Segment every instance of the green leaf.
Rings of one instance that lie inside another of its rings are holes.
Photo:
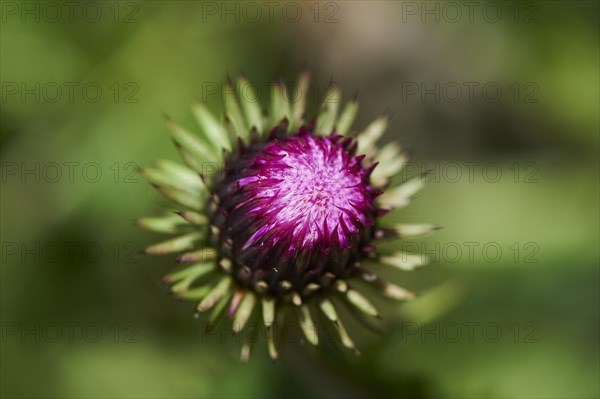
[[[191,278],[195,279],[205,274],[209,271],[216,270],[215,265],[211,262],[207,262],[203,263],[199,263],[188,266],[181,270],[174,273],[170,274],[165,277],[165,281],[169,283],[174,283],[191,277]]]
[[[181,263],[189,263],[204,262],[210,260],[214,260],[216,257],[216,249],[211,247],[207,248],[203,248],[189,252],[184,253],[177,258],[177,261]]]
[[[332,131],[335,125],[336,120],[341,100],[341,93],[338,87],[333,86],[328,89],[319,114],[317,118],[316,129],[317,134],[325,135],[329,135]]]
[[[241,138],[247,142],[249,130],[245,123],[242,113],[238,104],[235,97],[235,92],[233,88],[229,83],[225,87],[225,104],[226,114],[236,134],[236,136]]]
[[[187,211],[182,211],[177,213],[179,216],[188,222],[195,225],[205,225],[209,222],[208,221],[207,217],[203,214],[192,211],[186,210]]]
[[[267,297],[262,297],[262,310],[264,323],[267,329],[268,348],[270,356],[273,360],[277,359],[278,355],[275,345],[274,338],[274,329],[273,324],[275,316],[275,299]]]
[[[209,264],[201,264],[191,272],[186,275],[186,277],[171,287],[172,292],[180,295],[185,292],[190,290],[189,288],[195,280],[206,275],[215,270],[213,266]]]
[[[200,303],[197,308],[198,312],[204,312],[210,309],[222,298],[223,298],[228,291],[231,285],[232,281],[230,276],[226,276],[221,279],[207,295]]]
[[[162,242],[148,247],[145,249],[145,253],[150,254],[167,254],[179,252],[187,250],[192,248],[195,242],[201,239],[202,236],[201,233],[193,232],[168,240]]]
[[[206,108],[202,103],[193,103],[192,110],[194,115],[204,134],[204,135],[211,144],[213,148],[217,153],[216,157],[220,160],[221,158],[221,152],[223,148],[231,152],[231,144],[229,141],[227,133],[223,126]]]
[[[378,199],[378,201],[382,206],[392,208],[400,208],[409,204],[410,198],[425,186],[423,175],[419,175],[403,183],[396,187],[386,190]]]
[[[388,183],[389,179],[400,172],[408,160],[405,154],[401,153],[400,148],[395,142],[391,142],[380,149],[374,156],[374,160],[379,162],[378,166],[374,170],[371,175],[371,180],[375,186],[383,186]]]
[[[392,266],[405,271],[409,271],[413,270],[418,267],[426,265],[428,262],[426,256],[422,254],[411,254],[403,252],[397,252],[388,256],[381,256],[380,259],[381,262],[387,265]]]
[[[171,132],[174,139],[181,147],[184,151],[200,162],[206,161],[211,162],[216,162],[220,159],[219,154],[216,154],[214,150],[203,140],[177,124],[169,118],[165,121]]]
[[[400,237],[409,237],[425,235],[434,231],[438,229],[438,227],[434,225],[430,224],[399,224],[394,227],[395,231],[399,234]]]
[[[256,301],[256,296],[251,291],[246,291],[246,292],[235,314],[233,325],[233,332],[238,333],[243,329],[250,317],[254,309]]]
[[[270,115],[271,121],[270,127],[272,128],[276,126],[285,118],[289,119],[290,113],[289,104],[285,88],[282,83],[276,82],[272,85],[271,94],[272,92],[271,101],[271,111]]]
[[[298,129],[302,123],[305,115],[306,105],[308,94],[309,88],[310,76],[308,72],[303,71],[300,76],[293,100],[292,111],[292,117],[290,123],[290,128],[294,130]]]
[[[358,146],[357,150],[358,154],[370,154],[372,153],[376,143],[382,135],[385,130],[387,126],[387,119],[382,116],[374,121],[370,124],[361,132],[357,135]]]
[[[147,180],[156,185],[162,187],[166,187],[185,192],[191,194],[199,196],[203,193],[204,187],[196,183],[191,185],[186,183],[186,181],[174,176],[163,169],[157,168],[140,168],[140,172]],[[197,180],[200,180],[199,175]]]
[[[238,83],[240,101],[246,117],[247,124],[250,128],[255,127],[258,132],[262,133],[264,128],[263,116],[259,104],[259,99],[252,85],[244,78],[239,78]]]
[[[361,293],[353,289],[351,289],[346,292],[346,299],[353,305],[358,309],[364,313],[370,316],[378,317],[379,315],[377,310],[373,304],[365,297]]]
[[[353,351],[358,354],[358,353],[353,342],[347,333],[342,323],[338,318],[337,313],[333,304],[329,300],[325,299],[319,303],[320,308],[326,316],[336,327],[341,339],[342,344]]]
[[[170,213],[164,216],[158,217],[149,217],[141,218],[136,221],[137,224],[142,227],[152,231],[164,233],[176,233],[180,231],[182,227],[191,226],[177,214]]]
[[[336,133],[338,134],[345,135],[349,133],[353,122],[356,116],[358,109],[358,101],[352,101],[347,103],[344,108],[340,116],[336,126]]]
[[[204,206],[204,196],[195,193],[191,193],[188,191],[184,191],[178,188],[170,187],[166,187],[158,186],[157,188],[164,196],[170,200],[179,204],[185,207],[198,211],[202,210]]]
[[[162,159],[155,162],[158,169],[164,172],[167,177],[177,181],[179,186],[182,186],[194,191],[199,192],[206,191],[206,187],[198,174],[189,168],[176,162],[168,160]]]
[[[312,318],[309,310],[306,305],[301,305],[297,311],[300,322],[300,326],[302,330],[304,335],[309,342],[314,345],[318,345],[318,334],[316,326]]]

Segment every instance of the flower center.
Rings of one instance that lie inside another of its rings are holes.
[[[370,222],[367,211],[373,202],[365,171],[361,165],[361,158],[353,157],[335,138],[313,136],[308,134],[291,137],[268,144],[257,155],[252,165],[238,182],[238,186],[246,194],[248,199],[256,199],[254,206],[248,210],[248,216],[255,217],[259,227],[250,237],[244,246],[246,248],[257,243],[276,243],[287,236],[290,250],[309,249],[321,245],[326,249],[333,245],[343,248],[349,247],[351,236]]]
[[[272,295],[285,295],[290,289],[302,293],[307,284],[315,283],[324,288],[337,278],[344,278],[358,268],[362,259],[370,253],[377,210],[374,201],[376,193],[369,183],[369,170],[362,167],[363,156],[354,156],[355,141],[348,139],[340,141],[338,137],[320,137],[301,129],[301,132],[266,142],[255,142],[240,149],[239,153],[227,161],[214,185],[214,198],[209,200],[212,239],[224,268],[228,268],[241,286],[252,287],[258,292],[266,290]]]

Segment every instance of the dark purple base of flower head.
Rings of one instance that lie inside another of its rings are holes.
[[[369,185],[369,176],[374,166],[366,168],[362,166],[364,156],[355,156],[356,142],[351,138],[344,139],[340,136],[318,136],[303,125],[298,133],[288,134],[286,125],[275,128],[266,142],[255,137],[249,145],[240,144],[238,152],[227,159],[221,173],[213,183],[214,196],[209,203],[212,227],[211,238],[217,247],[222,266],[230,271],[241,285],[279,297],[291,292],[306,296],[321,288],[326,288],[336,280],[345,278],[360,267],[360,261],[374,250],[370,245],[373,238],[375,218],[382,212],[374,207],[374,199],[380,193]]]

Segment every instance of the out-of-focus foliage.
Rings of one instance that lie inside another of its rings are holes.
[[[310,3],[302,4],[300,21],[292,23],[278,11],[255,22],[220,14],[221,2],[145,2],[99,3],[104,16],[93,24],[78,14],[69,22],[66,12],[58,23],[12,13],[7,3],[24,8],[23,2],[3,2],[0,42],[2,187],[1,192],[1,393],[3,397],[394,397],[598,397],[598,277],[598,127],[598,4],[594,2],[528,2],[516,7],[522,12],[515,20],[511,4],[500,2],[504,15],[496,24],[481,18],[482,1],[472,23],[464,16],[457,23],[410,14],[406,4],[419,6],[422,2],[356,2],[322,3],[317,21]],[[363,354],[359,359],[329,344],[318,350],[288,344],[277,364],[271,364],[262,345],[257,347],[249,365],[238,362],[239,344],[229,334],[202,336],[202,321],[192,318],[192,306],[165,295],[159,280],[172,266],[173,260],[140,256],[137,251],[157,237],[134,227],[132,219],[158,210],[160,198],[134,171],[158,158],[177,158],[162,120],[163,112],[193,127],[189,104],[196,98],[205,99],[213,112],[223,109],[222,97],[213,91],[227,76],[242,72],[266,92],[267,84],[280,77],[291,82],[306,64],[317,84],[310,110],[332,77],[347,98],[359,92],[359,127],[385,111],[392,116],[384,141],[398,140],[412,151],[417,168],[432,169],[429,185],[407,209],[397,212],[399,222],[432,222],[445,228],[436,234],[407,243],[440,258],[416,273],[386,273],[394,281],[423,293],[415,302],[399,307],[388,303],[384,315],[389,332],[379,338],[352,324]],[[431,96],[409,95],[407,90],[423,82],[458,83],[465,91],[460,101],[433,100]],[[475,101],[468,101],[465,82],[500,85],[503,96],[497,101],[486,101],[476,89]],[[52,90],[40,95],[11,92],[15,86],[37,84],[57,83],[64,91],[55,103]],[[98,102],[90,101],[79,89],[90,83],[103,89]],[[86,342],[86,322],[102,331],[97,343]],[[54,323],[60,325],[61,338],[52,343]],[[453,165],[459,165],[463,176],[454,182]],[[76,84],[72,102],[68,95],[68,81]],[[63,176],[55,178],[52,163],[58,164]],[[489,178],[493,170],[501,170],[500,179]],[[323,23],[333,10],[335,22]],[[74,338],[69,337],[68,323],[73,323]],[[474,162],[472,179],[466,163]]]

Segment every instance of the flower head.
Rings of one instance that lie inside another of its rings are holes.
[[[384,117],[378,119],[357,134],[351,128],[358,104],[350,101],[339,114],[340,94],[338,88],[332,88],[317,118],[308,123],[303,119],[308,75],[302,74],[293,104],[289,102],[283,85],[275,85],[269,116],[265,118],[257,103],[241,98],[238,103],[228,88],[224,124],[219,123],[201,104],[196,104],[193,109],[204,134],[198,137],[168,119],[176,146],[187,166],[160,160],[155,168],[142,169],[142,173],[167,197],[182,207],[179,211],[157,218],[144,218],[139,221],[142,226],[156,231],[179,234],[176,238],[148,247],[145,252],[152,254],[182,253],[177,259],[187,267],[166,277],[173,293],[184,299],[197,300],[199,313],[211,310],[210,320],[214,322],[226,316],[233,320],[233,332],[241,332],[252,318],[261,318],[267,329],[270,355],[276,359],[277,353],[272,326],[276,318],[288,313],[279,311],[286,307],[293,308],[306,339],[313,344],[318,344],[312,313],[319,311],[337,327],[343,345],[357,351],[338,316],[332,297],[338,297],[366,316],[378,316],[377,310],[353,282],[360,279],[368,283],[385,296],[401,300],[413,299],[414,294],[367,271],[368,263],[378,262],[404,270],[410,270],[425,263],[420,255],[400,253],[382,254],[375,250],[378,241],[426,233],[434,229],[431,225],[386,225],[383,217],[391,209],[405,206],[423,184],[420,176],[389,189],[389,180],[402,169],[405,159],[394,142],[378,150],[375,144],[387,126]],[[218,173],[206,174],[206,162],[217,164]],[[241,356],[247,360],[251,342],[245,342]],[[242,78],[239,82],[246,92],[252,87]]]
[[[301,135],[291,136],[268,144],[257,153],[247,172],[236,175],[238,191],[234,195],[239,202],[230,212],[237,211],[249,202],[248,215],[254,215],[254,221],[260,228],[243,244],[245,249],[266,238],[267,233],[275,233],[268,241],[272,248],[285,237],[290,239],[286,253],[291,254],[300,250],[314,250],[325,253],[336,249],[350,246],[350,238],[373,223],[374,194],[369,184],[367,171],[361,165],[362,158],[353,156],[347,149],[347,145],[339,144],[340,137],[316,137],[303,130]]]

